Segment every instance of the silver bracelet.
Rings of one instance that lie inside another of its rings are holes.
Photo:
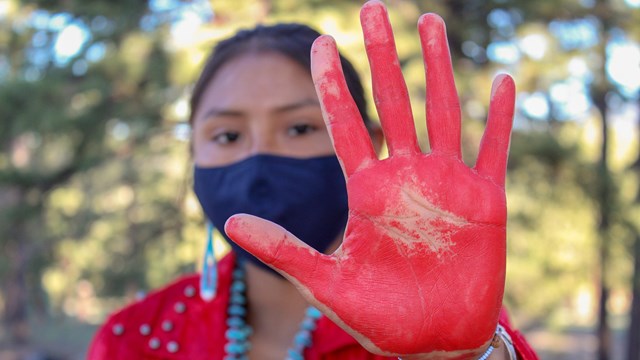
[[[517,360],[517,356],[513,342],[510,336],[507,332],[502,325],[498,324],[496,331],[496,334],[500,337],[506,348],[509,355],[509,359],[512,360]]]

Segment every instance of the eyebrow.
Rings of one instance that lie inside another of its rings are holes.
[[[279,113],[291,111],[304,107],[309,106],[320,106],[320,105],[317,99],[312,99],[308,98],[297,102],[290,104],[285,105],[275,108],[273,112]]]
[[[289,104],[279,106],[272,110],[272,112],[277,113],[283,113],[293,111],[304,107],[311,106],[320,106],[320,105],[317,99],[312,99],[308,98]],[[244,111],[229,109],[212,108],[207,111],[204,117],[205,119],[208,118],[219,116],[240,117],[244,115]]]

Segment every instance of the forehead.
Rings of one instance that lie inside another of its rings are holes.
[[[278,107],[309,98],[317,98],[309,70],[304,69],[299,63],[281,54],[270,52],[250,52],[231,59],[219,69],[206,88],[196,113],[200,113],[208,108],[231,108],[240,110],[263,109]]]

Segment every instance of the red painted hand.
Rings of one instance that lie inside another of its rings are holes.
[[[453,77],[444,24],[438,16],[429,13],[420,18],[419,27],[427,76],[427,122],[432,153],[424,154],[419,149],[406,88],[400,69],[391,28],[385,8],[380,2],[369,2],[362,7],[361,18],[367,53],[372,70],[374,97],[390,153],[390,158],[378,161],[366,130],[346,86],[333,39],[325,35],[315,42],[312,52],[312,73],[330,132],[347,180],[350,211],[348,224],[342,246],[332,255],[320,254],[277,225],[248,215],[236,215],[227,222],[226,232],[232,239],[296,284],[308,300],[351,334],[371,352],[387,355],[413,354],[436,358],[477,358],[486,348],[495,330],[503,294],[505,270],[506,204],[504,190],[505,172],[514,106],[514,83],[507,75],[497,77],[492,90],[488,122],[475,168],[469,168],[461,161],[460,128],[460,108]]]

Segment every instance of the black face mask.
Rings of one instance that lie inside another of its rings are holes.
[[[231,246],[240,262],[250,261],[264,268],[271,269],[229,239],[222,230],[227,219],[236,213],[246,213],[269,220],[283,227],[304,242],[320,252],[325,252],[347,225],[348,205],[346,186],[340,165],[335,155],[304,159],[293,158],[270,155],[257,155],[227,166],[207,168],[196,166],[194,176],[194,190],[206,215],[215,227],[220,230]]]

